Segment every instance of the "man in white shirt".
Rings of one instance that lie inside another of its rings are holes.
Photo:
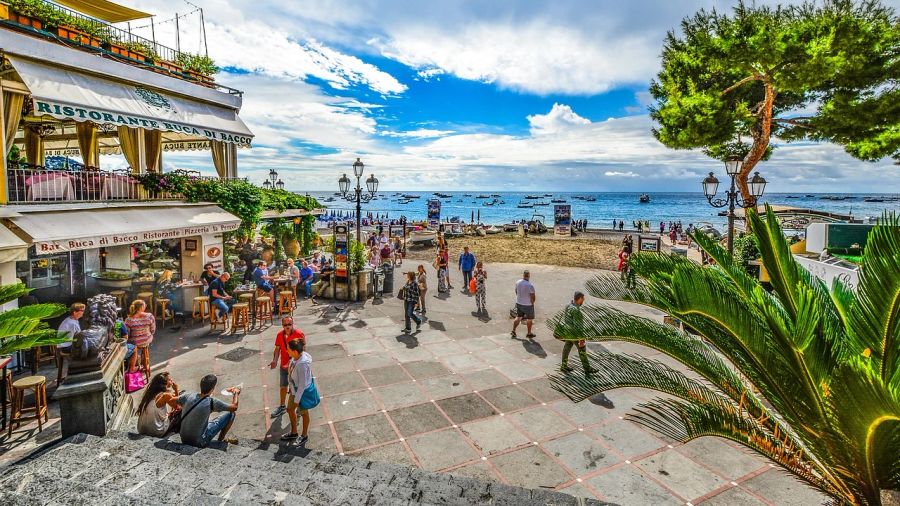
[[[534,305],[536,298],[534,286],[530,282],[530,272],[526,270],[523,274],[523,278],[518,281],[515,286],[516,300],[516,310],[517,316],[514,320],[511,335],[512,339],[517,337],[516,330],[520,322],[524,319],[526,323],[527,329],[526,337],[530,339],[536,337],[532,332],[532,328],[534,316]]]
[[[69,356],[70,350],[74,336],[81,331],[79,320],[83,315],[85,310],[85,304],[79,303],[74,303],[69,308],[69,315],[61,323],[58,329],[59,332],[65,334],[70,340],[59,344],[56,349],[56,360],[59,368],[58,379],[60,382],[64,376],[62,374],[65,357]]]

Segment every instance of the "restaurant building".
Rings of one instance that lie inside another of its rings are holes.
[[[237,178],[237,149],[250,146],[254,135],[239,118],[243,92],[221,85],[188,65],[199,58],[134,35],[121,27],[123,23],[151,16],[105,0],[41,2],[41,9],[26,9],[23,2],[0,2],[0,140],[4,150],[0,184],[0,283],[7,284],[18,278],[35,290],[31,294],[39,301],[71,302],[120,288],[132,294],[150,287],[161,272],[172,270],[174,280],[185,280],[185,301],[199,294],[199,284],[189,282],[201,273],[204,262],[223,264],[223,234],[239,228],[239,219],[211,203],[187,203],[179,195],[165,194],[143,186],[134,176],[162,170],[165,154],[182,150],[207,150],[218,178]],[[129,168],[122,170],[106,170],[100,166],[100,154],[122,154]],[[81,164],[70,163],[69,155],[81,158]]]

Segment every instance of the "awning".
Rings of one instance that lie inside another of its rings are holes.
[[[28,245],[7,228],[0,224],[0,263],[10,262],[14,261],[27,260],[27,251]],[[9,284],[13,280],[7,280],[6,283]]]
[[[107,247],[205,234],[214,234],[236,230],[240,224],[240,219],[214,205],[173,205],[167,207],[145,206],[122,208],[63,210],[36,212],[20,211],[21,215],[9,218],[11,222],[31,238],[39,255],[60,252]]]
[[[17,71],[31,93],[35,116],[49,115],[55,118],[80,122],[91,121],[95,123],[180,133],[194,139],[206,139],[241,145],[250,145],[253,135],[239,117],[236,110],[158,91],[138,85],[128,84],[7,55],[6,57]]]
[[[123,22],[150,17],[153,15],[105,0],[54,0],[55,3],[65,6],[99,20],[115,23]]]

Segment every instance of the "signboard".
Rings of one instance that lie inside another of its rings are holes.
[[[237,230],[241,222],[235,222],[175,228],[155,231],[149,231],[120,234],[92,236],[64,240],[34,241],[36,254],[41,255],[59,252],[73,251],[154,241],[200,235],[215,234]]]
[[[638,240],[639,242],[639,251],[644,252],[659,252],[661,249],[661,239],[658,237],[651,237],[639,236]]]
[[[203,255],[203,265],[212,264],[214,271],[223,272],[223,244],[221,235],[201,235],[201,240]]]
[[[440,223],[441,201],[437,199],[429,199],[427,202],[427,216],[428,224],[429,228],[437,228]]]
[[[338,278],[348,278],[348,266],[349,258],[348,254],[349,236],[349,229],[347,225],[343,224],[339,224],[334,226],[335,248],[335,276]]]
[[[554,206],[554,215],[555,235],[567,236],[571,235],[571,204],[558,204]]]

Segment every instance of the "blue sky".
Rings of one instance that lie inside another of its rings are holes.
[[[701,178],[710,170],[724,170],[699,152],[669,150],[653,139],[646,109],[651,100],[646,88],[660,66],[658,56],[665,33],[700,8],[730,9],[734,2],[713,0],[635,0],[624,2],[606,0],[399,2],[395,1],[279,2],[271,0],[193,0],[204,9],[210,55],[224,68],[216,80],[246,92],[241,116],[255,134],[254,148],[240,152],[239,171],[260,181],[272,166],[277,169],[291,190],[331,190],[358,155],[388,190],[448,190],[487,188],[501,190],[698,191]],[[900,192],[900,168],[887,160],[875,163],[857,162],[834,145],[806,144],[779,145],[771,161],[758,167],[771,183],[770,191],[821,191]],[[206,153],[165,154],[166,167],[190,167],[212,172]],[[164,12],[151,0],[123,2],[156,14],[158,22],[193,9],[189,5],[167,1]],[[199,50],[199,17],[195,14],[181,20],[182,49]],[[174,41],[174,23],[157,23],[157,39]],[[882,0],[898,9],[900,0]]]

